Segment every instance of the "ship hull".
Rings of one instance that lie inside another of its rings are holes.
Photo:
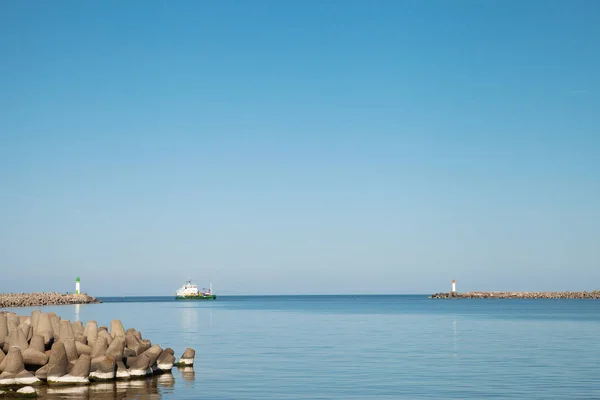
[[[204,296],[199,295],[197,296],[192,295],[188,296],[176,296],[176,300],[214,300],[218,297],[216,295],[212,295]]]

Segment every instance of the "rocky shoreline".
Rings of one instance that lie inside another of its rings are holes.
[[[17,307],[25,307],[49,305],[89,304],[96,303],[101,303],[101,301],[93,297],[86,294],[64,294],[57,292],[37,292],[35,293],[16,293],[0,294],[0,308]]]
[[[466,293],[451,292],[435,293],[428,298],[439,299],[454,299],[458,298],[469,299],[600,299],[600,291],[595,290],[591,292],[584,291],[580,292],[464,292]]]
[[[85,386],[94,382],[117,381],[121,382],[153,375],[170,374],[173,367],[190,368],[194,365],[195,351],[187,347],[177,362],[172,348],[164,348],[143,337],[141,333],[133,328],[125,329],[120,320],[112,320],[109,326],[99,326],[96,321],[90,320],[85,324],[62,319],[53,312],[43,313],[39,310],[35,310],[29,315],[21,316],[12,312],[0,311],[0,397],[37,396],[39,384],[46,387]]]

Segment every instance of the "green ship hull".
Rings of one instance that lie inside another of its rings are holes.
[[[196,296],[176,296],[176,300],[214,300],[218,297],[215,295],[209,295],[203,296],[200,295]]]

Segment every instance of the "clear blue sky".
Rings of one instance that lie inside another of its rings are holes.
[[[347,1],[6,1],[0,3],[0,292],[73,291],[75,276],[81,276],[83,290],[93,295],[170,295],[190,276],[203,286],[212,281],[218,294],[373,293],[426,293],[449,290],[453,278],[460,290],[588,290],[600,288],[600,3],[596,1]]]

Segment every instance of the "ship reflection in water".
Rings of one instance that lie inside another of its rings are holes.
[[[145,378],[126,381],[118,381],[102,383],[95,383],[85,386],[58,386],[56,387],[44,385],[37,386],[36,390],[39,398],[50,399],[87,399],[114,400],[129,399],[152,400],[161,399],[163,395],[170,395],[167,397],[172,398],[176,391],[175,385],[177,380],[174,375],[181,375],[186,385],[195,379],[195,375],[193,367],[174,367],[172,373],[166,373]]]

